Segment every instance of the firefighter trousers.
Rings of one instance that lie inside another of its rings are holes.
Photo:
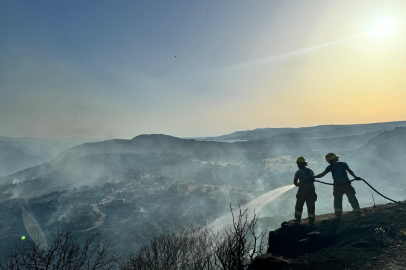
[[[349,184],[341,185],[334,186],[334,192],[333,190],[334,200],[334,205],[335,213],[336,217],[341,217],[342,215],[342,205],[343,197],[344,193],[347,196],[348,200],[352,207],[355,212],[359,212],[360,208],[359,203],[355,195],[357,193],[356,192],[353,186],[352,186],[350,182]]]
[[[309,223],[314,225],[315,219],[315,202],[317,198],[317,196],[315,192],[315,187],[313,182],[311,183],[299,183],[299,189],[296,195],[297,201],[296,200],[295,213],[295,218],[297,222],[300,222],[302,214],[304,204],[305,202],[307,206]]]

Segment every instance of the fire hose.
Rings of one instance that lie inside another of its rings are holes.
[[[406,205],[406,203],[399,202],[387,197],[378,191],[365,180],[361,178],[359,179],[354,179],[347,181],[343,183],[329,183],[317,180],[313,180],[316,182],[327,185],[334,185],[332,186],[344,185],[351,184],[351,182],[356,181],[362,181],[370,187],[371,189],[384,198],[395,203],[402,205]]]

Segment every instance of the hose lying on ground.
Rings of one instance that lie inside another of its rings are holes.
[[[330,183],[324,182],[317,180],[314,181],[316,182],[328,185],[344,185],[349,184],[354,181],[362,181],[366,184],[373,190],[378,194],[388,200],[401,205],[406,205],[406,203],[399,202],[389,198],[385,196],[379,192],[366,181],[367,180],[361,179],[353,179],[343,183]]]

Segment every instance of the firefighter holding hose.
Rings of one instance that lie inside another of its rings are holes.
[[[344,193],[348,198],[348,200],[352,207],[354,212],[360,216],[362,216],[358,200],[355,196],[356,192],[349,179],[347,172],[353,176],[357,180],[361,180],[361,178],[356,176],[353,171],[349,168],[348,164],[344,162],[339,162],[339,157],[333,153],[328,153],[325,157],[326,162],[330,164],[323,173],[314,176],[314,178],[321,178],[331,171],[334,182],[334,188],[333,190],[335,215],[337,219],[341,219],[342,213],[342,202]]]
[[[315,192],[314,177],[314,172],[310,169],[306,167],[307,163],[304,157],[299,157],[295,160],[299,169],[295,174],[294,181],[295,186],[299,187],[296,197],[297,199],[295,209],[295,222],[296,224],[300,223],[304,204],[306,202],[307,207],[308,211],[308,220],[310,225],[313,226],[315,222],[315,203],[317,196]]]

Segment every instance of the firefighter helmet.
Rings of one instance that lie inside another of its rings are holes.
[[[327,163],[328,162],[335,160],[339,158],[339,156],[338,156],[333,153],[327,153],[329,154],[325,155],[325,159]]]
[[[306,163],[306,159],[303,157],[301,156],[297,158],[296,161],[298,163]]]

